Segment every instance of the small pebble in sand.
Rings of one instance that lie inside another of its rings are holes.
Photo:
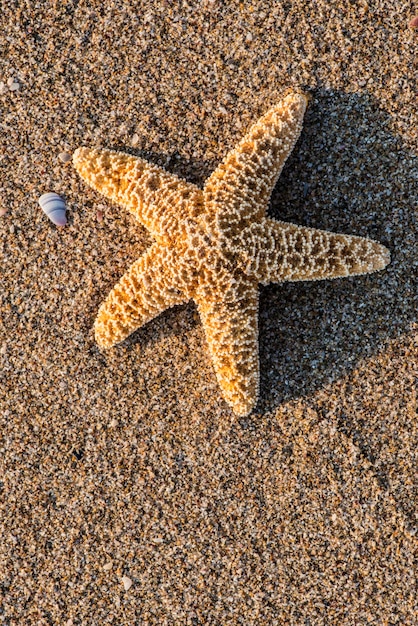
[[[410,22],[409,23],[409,27],[413,29],[418,29],[418,16],[412,18]]]
[[[118,421],[116,419],[112,419],[110,423],[109,422],[109,427],[112,428],[116,428],[118,424]]]
[[[0,210],[0,217],[4,216],[8,211],[8,207],[1,207]]]
[[[10,77],[7,81],[7,84],[10,91],[16,91],[20,89],[20,83],[14,77]]]
[[[58,158],[64,163],[68,163],[70,160],[71,162],[72,157],[68,152],[62,151],[64,152],[59,153]]]
[[[8,92],[8,88],[6,84],[5,83],[1,81],[0,84],[0,95],[3,95]]]
[[[11,234],[15,234],[15,226],[13,225],[12,224],[9,228],[10,235]]]
[[[113,562],[112,561],[109,561],[103,566],[103,570],[106,571],[106,572],[111,570],[113,566]]]
[[[122,581],[125,591],[127,591],[131,588],[132,584],[133,584],[131,579],[129,577],[125,576],[123,576],[122,579]]]
[[[96,214],[96,218],[99,223],[101,223],[103,220],[103,212],[101,210],[97,210]]]
[[[136,133],[132,136],[131,140],[131,144],[134,148],[139,142],[139,138],[140,139],[138,134]]]

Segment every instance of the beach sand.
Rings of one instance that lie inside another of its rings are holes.
[[[417,238],[418,161],[417,76],[418,31],[408,25],[414,14],[414,2],[319,0],[232,2],[121,1],[1,1],[0,8],[0,212],[0,294],[0,624],[10,625],[364,625],[412,625],[418,622],[413,556],[416,549],[416,488],[418,335]],[[273,193],[269,213],[276,218],[318,228],[375,238],[391,249],[392,263],[381,273],[341,280],[260,287],[261,395],[255,411],[246,419],[234,416],[219,392],[194,303],[169,310],[116,347],[101,353],[91,331],[99,305],[123,273],[147,248],[152,240],[134,218],[87,187],[60,154],[84,145],[124,150],[143,157],[199,185],[260,115],[292,89],[311,94],[302,135]],[[39,195],[52,190],[66,198],[68,225],[55,228],[38,207]]]

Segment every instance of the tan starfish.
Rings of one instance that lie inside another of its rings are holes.
[[[95,324],[95,338],[101,347],[109,349],[167,308],[193,299],[197,304],[217,378],[224,397],[238,415],[248,415],[257,400],[259,384],[258,334],[258,283],[326,279],[372,272],[384,268],[389,261],[389,252],[385,247],[369,239],[307,228],[267,218],[266,211],[270,195],[285,162],[300,134],[306,103],[305,95],[292,94],[268,111],[229,154],[207,180],[203,190],[144,160],[122,153],[101,149],[80,148],[74,153],[73,162],[81,177],[93,188],[130,211],[153,235],[155,242],[141,258],[134,263],[110,293],[100,308]]]

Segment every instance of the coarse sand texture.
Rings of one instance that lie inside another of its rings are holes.
[[[417,212],[418,203],[417,2],[405,0],[0,0],[0,626],[418,626],[416,589],[418,427],[417,398],[418,363]]]

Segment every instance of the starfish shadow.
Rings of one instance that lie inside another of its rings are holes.
[[[403,147],[401,138],[390,131],[391,118],[378,108],[378,104],[370,95],[321,92],[308,110],[301,139],[285,168],[273,193],[269,213],[277,219],[332,231],[371,237],[386,245],[391,250],[392,262],[385,271],[370,275],[327,281],[270,285],[260,291],[260,335],[261,391],[257,411],[270,410],[284,401],[309,394],[347,373],[365,359],[380,351],[388,341],[409,332],[416,318],[417,302],[416,278],[414,271],[413,233],[417,231],[417,220],[410,206],[410,191],[416,187],[417,157]],[[338,125],[328,123],[338,115]]]

